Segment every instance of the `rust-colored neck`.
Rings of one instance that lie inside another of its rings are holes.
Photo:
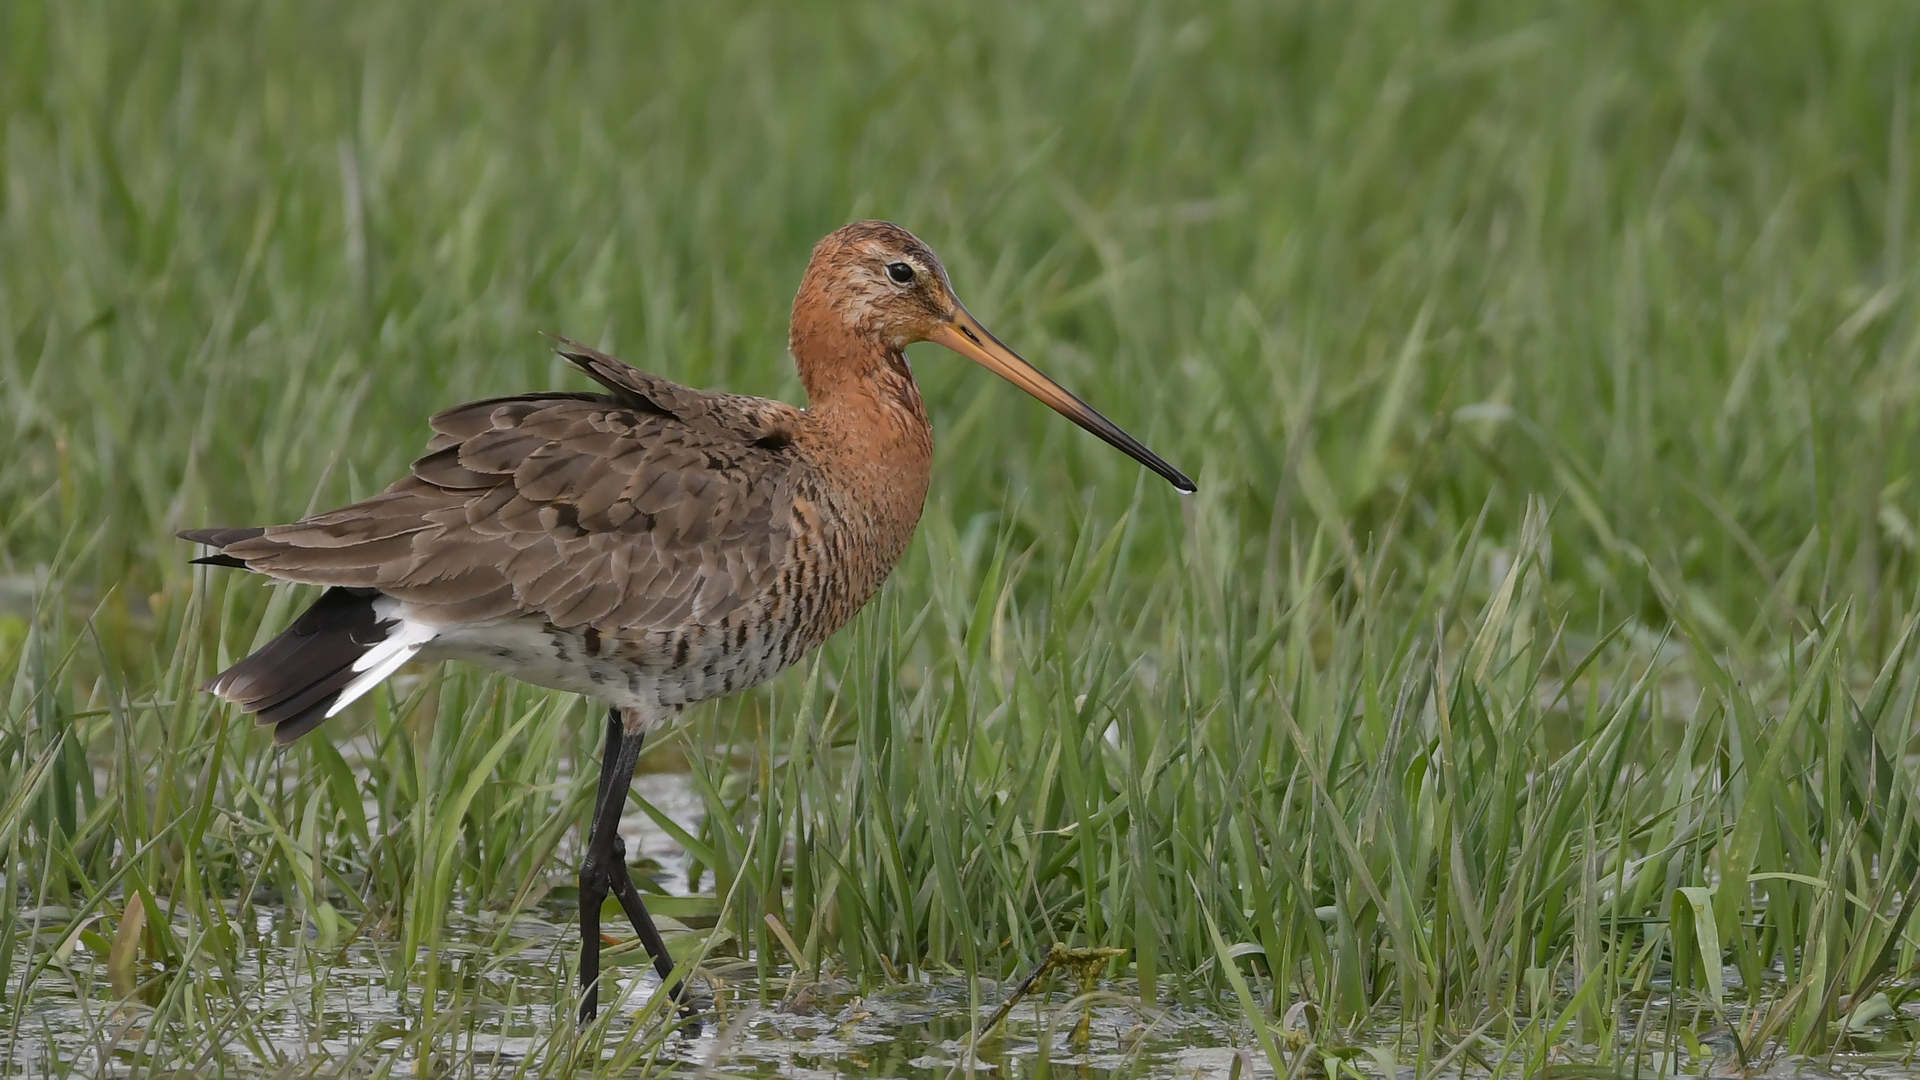
[[[829,305],[809,305],[805,286],[795,306],[789,344],[808,396],[806,441],[829,484],[828,497],[845,496],[849,501],[844,510],[865,522],[851,540],[863,553],[848,588],[861,604],[881,582],[904,551],[921,514],[930,481],[933,437],[926,409],[902,351],[847,324]]]
[[[809,401],[809,411],[829,421],[843,436],[877,450],[886,449],[931,461],[931,427],[925,406],[902,350],[849,323],[833,305],[811,295],[815,290],[804,285],[795,303],[790,333],[790,348]]]

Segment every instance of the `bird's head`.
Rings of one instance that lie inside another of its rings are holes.
[[[840,228],[821,240],[814,250],[794,306],[795,360],[808,364],[801,341],[810,330],[827,329],[831,336],[899,355],[912,342],[927,341],[940,344],[995,372],[1085,429],[1136,459],[1186,494],[1195,490],[1194,482],[1091,407],[1024,360],[977,321],[955,295],[943,264],[931,249],[905,229],[886,221],[861,221]]]

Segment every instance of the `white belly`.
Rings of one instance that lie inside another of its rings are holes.
[[[459,660],[474,663],[540,686],[592,697],[616,706],[656,713],[664,706],[656,684],[634,668],[613,658],[589,656],[574,635],[552,633],[540,624],[526,620],[510,619],[488,623],[446,627],[422,652],[423,658]]]

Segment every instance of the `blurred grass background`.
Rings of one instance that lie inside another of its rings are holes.
[[[422,447],[429,412],[486,395],[580,385],[534,333],[558,330],[684,383],[798,400],[784,346],[787,305],[813,241],[859,216],[898,220],[939,250],[968,306],[1004,339],[1200,480],[1189,500],[960,359],[916,349],[940,449],[921,539],[872,611],[813,667],[713,710],[680,739],[711,806],[696,850],[736,937],[767,968],[790,957],[760,916],[776,913],[813,969],[880,979],[917,967],[1012,974],[1059,940],[1132,949],[1112,970],[1145,996],[1227,993],[1258,1027],[1305,998],[1324,1041],[1398,1016],[1409,1063],[1496,1038],[1490,1068],[1537,1069],[1570,1037],[1606,1063],[1636,1052],[1656,997],[1674,1029],[1734,1019],[1758,1045],[1835,1046],[1865,998],[1916,977],[1909,927],[1920,856],[1911,743],[1920,519],[1920,337],[1914,321],[1912,4],[1486,2],[645,5],[80,3],[0,8],[0,657],[12,679],[0,741],[0,868],[22,907],[53,899],[121,922],[129,895],[169,901],[179,928],[151,954],[224,971],[217,985],[155,975],[153,1039],[228,1054],[210,1019],[256,985],[219,901],[257,894],[407,945],[434,944],[445,905],[517,910],[567,867],[597,722],[572,701],[449,671],[329,725],[365,749],[350,761],[316,738],[284,754],[190,689],[287,618],[295,597],[189,570],[176,527],[277,522],[375,491]],[[16,1033],[54,961],[8,905],[0,943]],[[395,959],[394,983],[450,1006],[407,1045],[417,1053],[463,1022],[433,966]]]

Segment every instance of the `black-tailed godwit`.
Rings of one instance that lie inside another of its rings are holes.
[[[683,387],[566,340],[557,351],[603,387],[604,393],[535,393],[470,403],[432,417],[433,438],[407,475],[373,498],[282,526],[184,531],[180,536],[218,550],[200,561],[329,588],[286,632],[213,679],[206,687],[272,725],[281,744],[300,737],[415,658],[468,660],[540,685],[585,695],[608,704],[606,745],[580,885],[582,1020],[597,1012],[601,902],[612,891],[666,981],[674,967],[629,873],[617,828],[644,735],[690,705],[754,685],[786,668],[837,631],[871,598],[903,553],[922,511],[932,460],[932,426],[903,351],[913,341],[935,341],[990,369],[1189,493],[1194,482],[1008,349],[966,312],[934,252],[896,224],[868,221],[841,227],[816,245],[792,309],[790,344],[809,406]]]

